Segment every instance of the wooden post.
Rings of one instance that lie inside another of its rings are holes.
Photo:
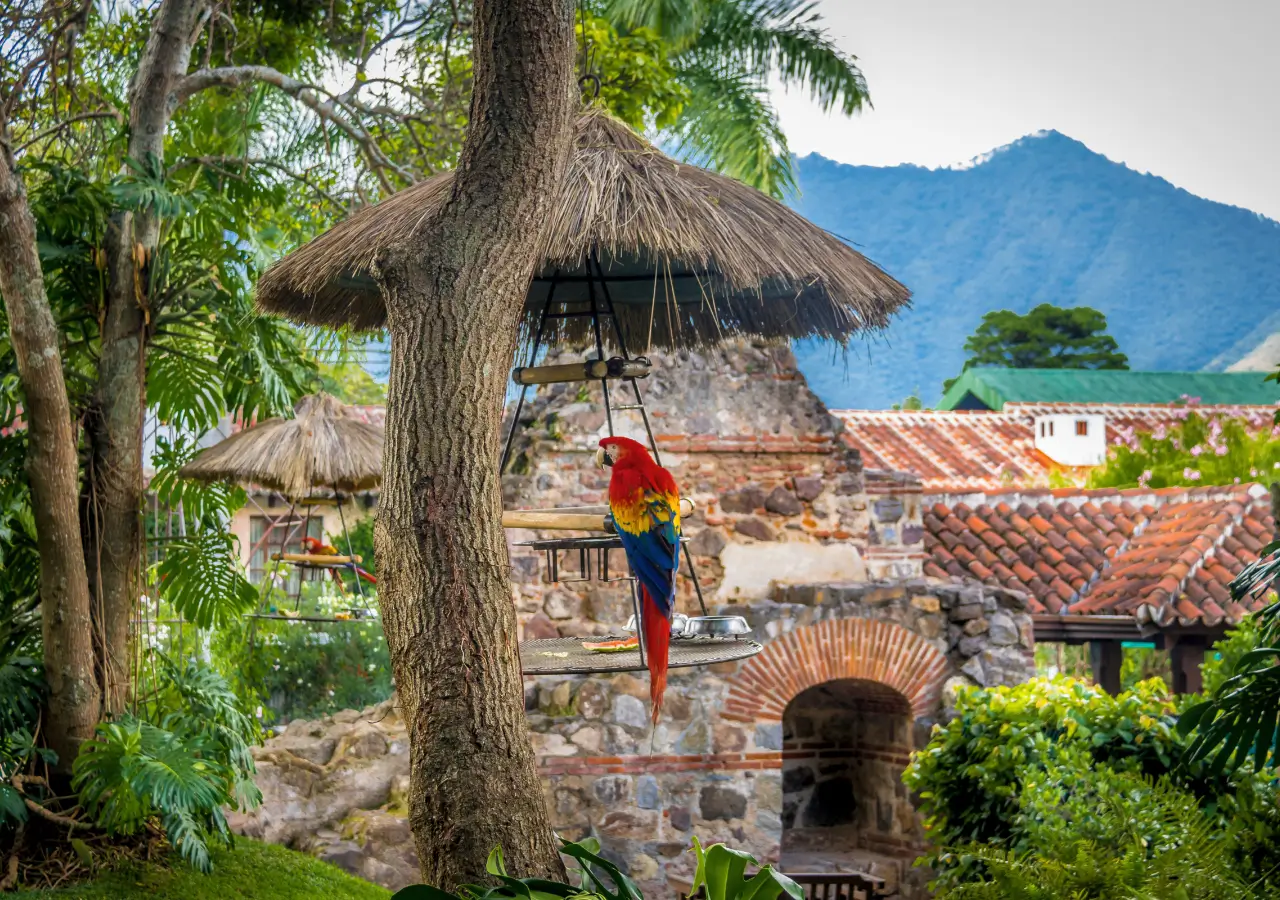
[[[1098,640],[1089,642],[1091,664],[1094,681],[1110,694],[1115,695],[1121,691],[1121,670],[1123,654],[1122,642],[1111,640]]]
[[[1175,638],[1170,651],[1174,693],[1179,695],[1200,693],[1202,689],[1201,667],[1204,661],[1207,640],[1201,636],[1180,636]]]

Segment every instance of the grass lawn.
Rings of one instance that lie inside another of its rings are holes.
[[[354,877],[329,864],[298,852],[241,838],[236,841],[235,849],[214,851],[214,873],[205,877],[176,859],[169,868],[141,866],[126,867],[103,875],[93,881],[49,891],[26,891],[4,896],[22,900],[126,900],[131,897],[152,900],[330,900],[387,900],[389,891]]]

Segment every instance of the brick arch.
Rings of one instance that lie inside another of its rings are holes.
[[[781,721],[788,703],[805,689],[836,679],[867,679],[895,689],[908,700],[915,718],[930,714],[936,705],[942,680],[949,666],[947,657],[917,634],[895,623],[864,619],[828,620],[799,628],[768,643],[760,654],[748,660],[730,681],[730,688],[722,716],[741,721]]]

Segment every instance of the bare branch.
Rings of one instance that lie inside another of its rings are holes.
[[[111,107],[111,109],[80,114],[64,120],[38,133],[14,149],[14,155],[19,154],[44,138],[49,137],[60,132],[74,123],[87,120],[112,118],[118,123],[124,123],[124,117],[120,110]]]

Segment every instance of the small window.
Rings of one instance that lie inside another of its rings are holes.
[[[1050,437],[1054,436],[1054,424],[1051,420],[1048,424],[1048,434]]]
[[[1076,420],[1075,425],[1075,432],[1077,436],[1088,436],[1088,420]]]

